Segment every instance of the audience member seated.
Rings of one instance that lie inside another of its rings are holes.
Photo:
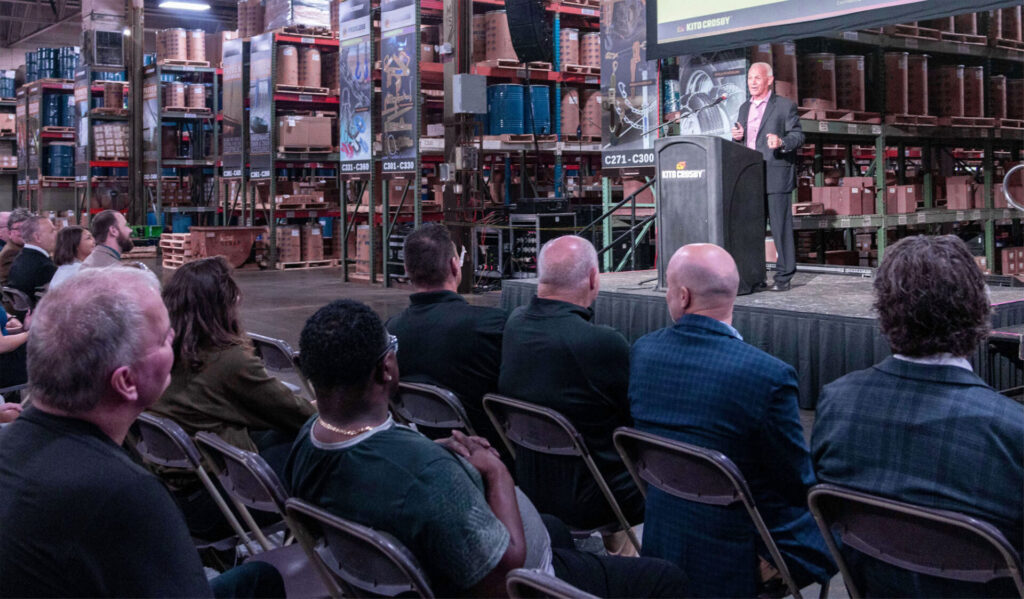
[[[629,363],[629,344],[622,335],[610,327],[594,325],[591,306],[599,291],[597,255],[591,243],[579,237],[566,235],[545,243],[538,258],[539,283],[537,296],[511,314],[505,328],[499,384],[500,394],[554,409],[566,417],[581,434],[628,520],[635,525],[643,520],[644,501],[613,446],[612,433],[616,427],[631,425],[628,397]],[[615,516],[586,466],[577,458],[547,456],[516,449],[516,481],[543,512],[553,514],[574,527],[589,528],[615,522]],[[626,544],[625,535],[618,535],[617,543]]]
[[[38,300],[37,293],[45,291],[57,268],[51,258],[51,253],[55,250],[57,232],[52,222],[45,216],[35,216],[21,223],[20,231],[25,244],[11,266],[7,285],[23,292],[28,296],[30,304],[34,307]]]
[[[469,305],[457,292],[462,276],[462,264],[448,230],[440,224],[426,224],[407,236],[404,243],[404,264],[416,292],[410,295],[410,307],[387,322],[387,329],[398,338],[403,350],[397,357],[404,380],[434,384],[453,391],[461,400],[474,430],[502,451],[501,442],[482,407],[481,399],[484,394],[496,391],[501,360],[502,333],[507,315],[504,311],[496,308]]]
[[[837,571],[807,506],[806,493],[815,480],[798,413],[798,387],[793,367],[746,343],[731,325],[739,278],[735,263],[726,250],[710,244],[694,244],[679,248],[668,263],[666,298],[673,326],[646,335],[633,344],[629,392],[632,414],[638,429],[721,452],[736,464],[749,485],[756,504],[798,586],[827,581]],[[724,508],[687,502],[652,488],[648,492],[643,544],[643,555],[662,557],[679,564],[691,579],[696,597],[754,597],[759,593],[759,572],[772,571],[758,563],[771,560],[743,507]]]
[[[54,264],[58,267],[49,285],[49,289],[54,289],[79,270],[83,262],[93,250],[95,243],[91,232],[83,227],[77,226],[69,226],[60,230],[57,235],[56,246],[53,258]]]
[[[338,300],[322,308],[307,321],[300,338],[301,368],[316,390],[321,412],[304,427],[287,463],[286,480],[292,494],[337,515],[392,534],[414,554],[428,575],[436,596],[505,596],[504,579],[509,570],[519,567],[535,568],[555,575],[588,592],[602,596],[625,597],[683,596],[686,581],[679,569],[661,560],[603,557],[574,550],[563,525],[559,536],[549,535],[544,522],[525,495],[516,492],[511,476],[487,440],[458,433],[438,444],[407,427],[395,424],[388,412],[388,397],[396,392],[399,376],[397,339],[388,334],[377,315],[365,305],[349,300]]]
[[[9,235],[8,224],[11,213],[10,211],[0,211],[0,252],[4,246],[5,247],[9,239]]]
[[[991,309],[984,278],[966,245],[955,236],[917,236],[906,238],[888,248],[874,279],[875,304],[881,330],[894,354],[869,369],[851,373],[825,386],[818,403],[812,441],[814,463],[819,480],[909,503],[963,513],[997,526],[1019,553],[1024,545],[1024,407],[992,389],[974,373],[967,359],[988,334]],[[940,579],[901,570],[848,548],[844,549],[858,589],[867,596],[916,597],[976,597],[1017,596],[1009,578],[985,586]]]
[[[0,252],[0,284],[7,285],[9,276],[10,270],[16,257],[20,253],[24,243],[21,232],[21,228],[22,224],[33,216],[27,209],[19,208],[12,211],[8,219],[7,228],[8,242]]]
[[[82,263],[82,268],[99,268],[116,265],[120,265],[122,254],[130,251],[135,247],[131,238],[132,230],[128,225],[123,214],[114,210],[103,210],[92,219],[91,227],[95,245],[94,249]]]
[[[27,383],[26,360],[26,351],[25,344],[28,337],[27,326],[30,321],[30,316],[26,317],[25,326],[14,316],[9,316],[2,306],[0,306],[0,389],[20,385]],[[4,419],[10,415],[9,409],[7,413],[0,413],[0,423],[10,421]],[[4,406],[0,406],[1,411]]]
[[[184,523],[169,494],[157,479],[133,462],[121,446],[129,428],[140,412],[156,401],[168,383],[173,359],[173,331],[153,280],[135,269],[113,269],[87,277],[76,277],[44,298],[34,318],[29,354],[29,382],[33,402],[14,423],[0,431],[0,521],[4,522],[0,545],[3,574],[0,578],[0,597],[211,597],[211,588]],[[284,596],[280,574],[263,564],[248,564],[213,581],[213,589],[219,597],[259,591],[268,596]],[[244,591],[238,583],[250,583]]]
[[[224,258],[219,256],[188,263],[177,270],[164,289],[163,295],[174,331],[174,363],[170,385],[150,411],[177,422],[190,436],[201,430],[215,433],[234,446],[259,453],[280,476],[297,431],[317,409],[267,372],[261,360],[255,354],[238,317],[241,293]],[[166,474],[165,479],[171,484],[194,533],[208,539],[228,533],[227,523],[199,481],[190,476],[180,477]]]

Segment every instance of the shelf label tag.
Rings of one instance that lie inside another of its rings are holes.
[[[852,123],[847,125],[848,133],[852,134],[856,134],[858,131],[858,125]]]
[[[310,37],[300,37],[300,42],[304,44],[315,44],[316,42],[314,38]]]
[[[964,221],[965,219],[965,212],[963,211],[957,211],[956,213],[956,217],[957,221]]]
[[[829,126],[828,122],[824,121],[819,121],[818,124],[818,128],[819,132],[828,132],[829,130]]]
[[[897,219],[898,224],[901,225],[905,225],[908,223],[908,219],[907,215],[903,214],[905,215],[899,215]]]
[[[840,227],[843,228],[849,228],[851,224],[851,219],[849,218],[841,218],[840,221]]]
[[[872,222],[872,220],[870,216],[865,216],[862,221],[862,226],[867,227],[871,226]]]
[[[871,133],[874,135],[879,135],[882,133],[882,129],[881,125],[872,125],[871,128]]]
[[[857,32],[853,31],[844,31],[842,34],[842,39],[850,41],[856,41],[859,37]]]

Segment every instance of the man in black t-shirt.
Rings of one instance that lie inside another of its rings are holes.
[[[153,277],[136,269],[115,267],[72,279],[46,295],[34,313],[28,352],[29,391],[34,404],[0,434],[0,573],[0,597],[205,597],[212,593],[182,517],[167,491],[156,478],[132,461],[121,445],[137,416],[159,398],[171,378],[173,331]],[[219,597],[255,591],[226,586],[248,580],[269,596],[283,596],[281,577],[266,565],[247,565],[214,583]]]
[[[430,383],[449,389],[459,397],[477,434],[488,439],[494,447],[503,449],[500,439],[482,408],[481,399],[485,393],[496,392],[501,356],[502,333],[507,315],[502,309],[471,305],[456,292],[461,281],[461,261],[448,230],[440,224],[426,224],[407,236],[404,245],[404,266],[416,292],[410,295],[410,307],[387,322],[387,329],[398,338],[403,351],[397,356],[403,381]]]

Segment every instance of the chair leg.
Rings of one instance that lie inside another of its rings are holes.
[[[204,468],[199,467],[196,471],[202,482],[229,523],[231,527],[253,555],[258,552],[257,548],[254,544],[251,539],[232,512],[230,508],[224,500],[209,477]]]
[[[819,599],[826,599],[828,596],[831,580],[829,580],[822,584],[819,594]]]

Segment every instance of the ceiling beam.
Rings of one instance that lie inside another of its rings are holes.
[[[3,47],[10,47],[16,44],[25,42],[58,27],[64,23],[73,19],[80,17],[81,11],[76,9],[75,11],[51,24],[24,35],[19,35],[19,38],[5,40]]]

